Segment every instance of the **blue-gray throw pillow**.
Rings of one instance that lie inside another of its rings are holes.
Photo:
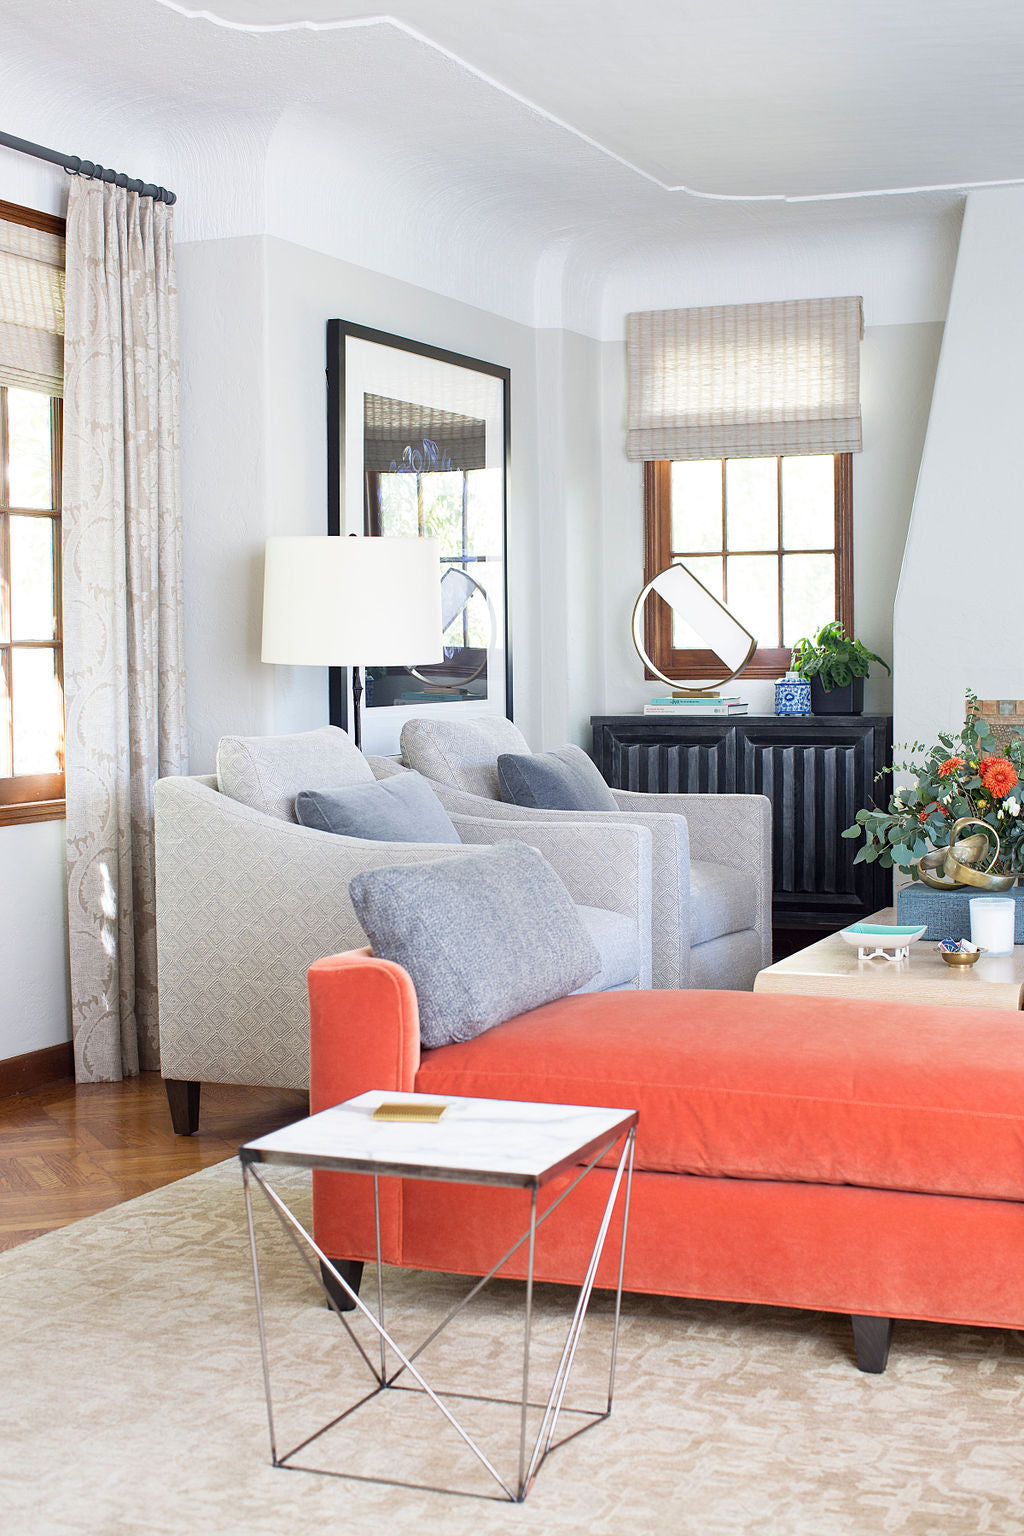
[[[617,810],[618,806],[605,780],[586,752],[576,746],[570,745],[552,752],[532,754],[500,754],[497,760],[500,799],[505,802],[533,809],[593,811]]]
[[[295,798],[295,818],[304,826],[345,836],[388,842],[461,843],[459,834],[437,796],[420,774],[410,771],[374,783],[346,786],[330,790],[301,791]]]
[[[393,865],[357,874],[348,886],[355,911],[376,956],[401,964],[413,980],[419,1007],[421,1043],[429,1048],[471,1039],[504,1020],[571,993],[600,971],[601,958],[564,885],[540,853],[521,842],[500,842],[470,853],[409,865]]]

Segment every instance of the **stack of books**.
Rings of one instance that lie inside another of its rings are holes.
[[[723,715],[746,715],[749,706],[737,696],[719,696],[704,697],[679,697],[673,696],[654,699],[643,708],[644,716],[679,716],[698,714]]]

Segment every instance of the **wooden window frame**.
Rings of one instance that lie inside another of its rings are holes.
[[[672,647],[672,610],[656,592],[647,599],[644,622],[645,647],[654,664],[669,677],[691,680],[722,676],[722,662],[709,650],[680,650]],[[672,562],[671,461],[650,461],[644,463],[645,585]],[[835,454],[835,582],[836,614],[848,634],[853,634],[852,460],[852,453]],[[791,666],[791,650],[785,647],[759,647],[742,675],[754,679],[776,679]],[[779,496],[779,540],[775,553],[783,552],[781,525],[781,492]],[[645,667],[645,678],[652,679],[656,676]],[[782,458],[796,455],[783,455],[778,457],[780,479]]]
[[[6,478],[0,484],[0,571],[9,570],[9,512],[50,517],[54,524],[53,556],[54,562],[55,634],[52,642],[38,642],[42,648],[54,648],[59,686],[63,697],[63,667],[61,542],[63,401],[57,397],[51,416],[51,444],[53,483],[52,506],[50,510],[10,508]],[[66,813],[64,775],[63,771],[50,774],[0,775],[0,826],[63,819]],[[0,201],[0,219],[64,237],[66,232],[65,219]],[[0,665],[9,683],[12,643],[4,641],[0,643]],[[0,602],[6,611],[11,596],[4,582],[0,588]],[[5,440],[0,445],[0,474],[7,463],[7,444]],[[0,633],[8,633],[7,614],[4,610],[4,622]],[[10,729],[9,721],[0,720],[0,729]],[[59,754],[63,762],[63,731]]]

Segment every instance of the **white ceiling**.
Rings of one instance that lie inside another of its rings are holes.
[[[245,28],[319,27],[319,46],[338,60],[338,93],[343,92],[351,32],[376,27],[411,34],[486,77],[492,89],[516,96],[666,188],[719,197],[815,197],[925,188],[948,188],[1024,177],[1024,12],[1017,0],[718,0],[506,0],[397,0],[383,19],[353,0],[217,0],[205,11],[182,0],[159,0],[192,20],[200,35],[216,24]],[[400,90],[388,98],[387,111],[401,116],[404,101]]]
[[[675,264],[682,245],[714,272],[725,244],[757,237],[824,242],[846,230],[929,222],[948,247],[962,189],[1024,178],[1024,7],[1012,0],[639,0],[395,0],[387,17],[365,11],[352,0],[211,0],[208,10],[176,0],[0,0],[0,127],[170,185],[182,193],[185,238],[266,229],[404,276],[399,246],[431,227],[439,268],[453,229],[478,250],[499,251],[526,289],[538,259],[592,274],[634,262]],[[201,217],[199,207],[215,164],[222,174]],[[392,251],[380,249],[381,224],[389,226]]]
[[[567,154],[581,139],[676,196],[736,199],[823,198],[931,188],[949,189],[1024,178],[1024,8],[1015,0],[743,0],[505,0],[393,0],[391,14],[379,16],[354,0],[214,0],[208,10],[177,0],[0,0],[0,15],[76,66],[89,57],[153,99],[204,101],[229,110],[316,105],[346,114],[346,98],[363,94],[360,68],[368,45],[386,67],[374,93],[383,131],[423,133],[419,102],[407,86],[428,52],[449,65],[450,103],[482,82],[488,95],[512,99],[557,126]],[[466,120],[466,147],[474,147],[474,121]]]

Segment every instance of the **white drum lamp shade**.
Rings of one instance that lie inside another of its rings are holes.
[[[262,661],[293,665],[342,666],[406,666],[443,660],[439,541],[429,538],[309,536],[269,538],[266,547],[262,647]]]

